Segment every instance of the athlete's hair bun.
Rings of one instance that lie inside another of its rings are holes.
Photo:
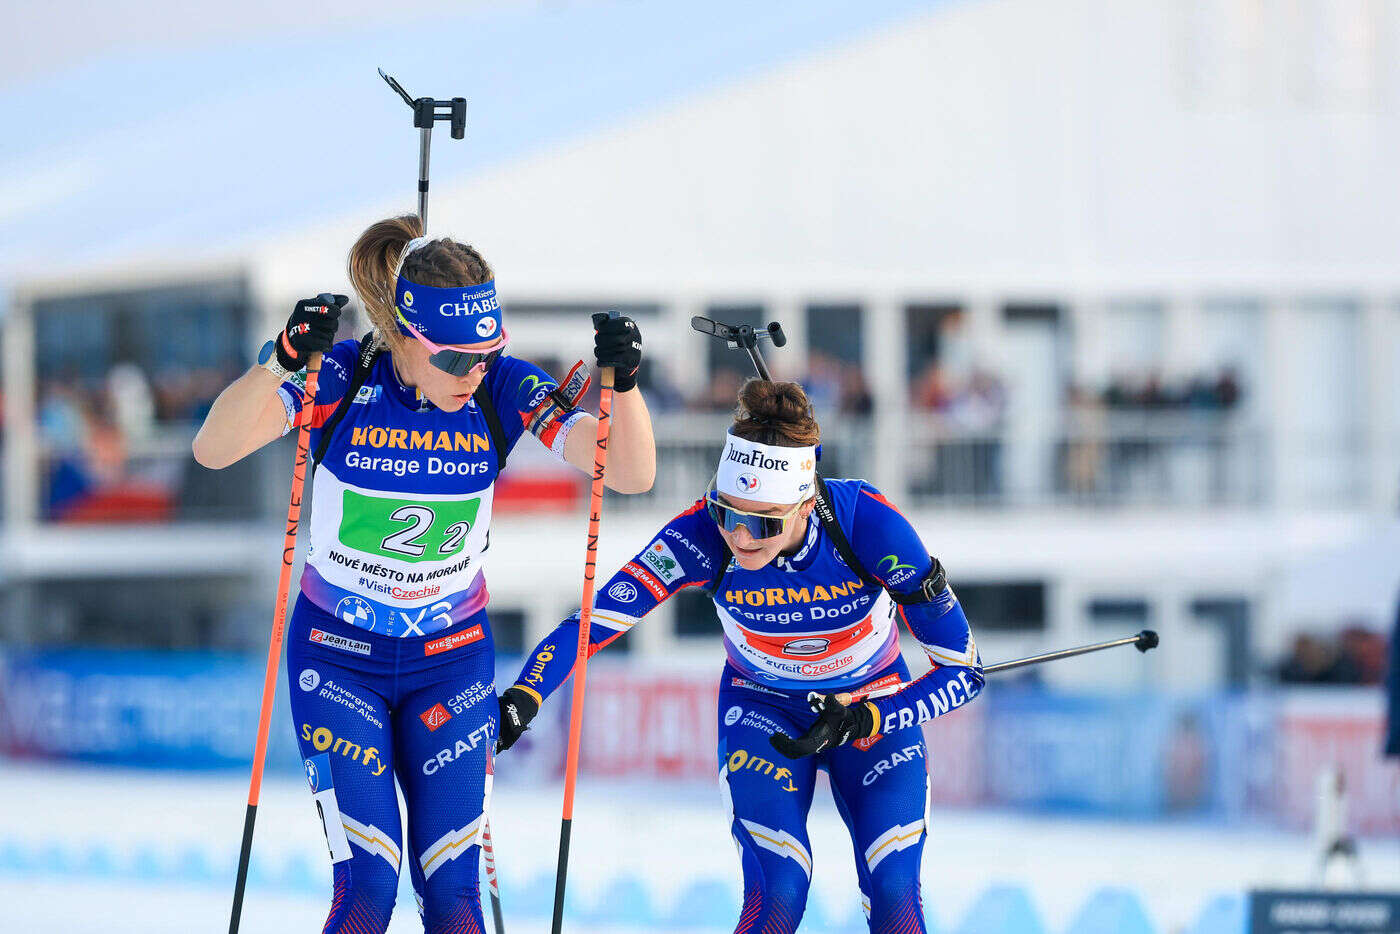
[[[731,429],[736,436],[763,444],[798,447],[814,445],[820,443],[820,430],[813,413],[811,403],[801,386],[794,382],[776,382],[750,378],[740,389],[734,423]]]

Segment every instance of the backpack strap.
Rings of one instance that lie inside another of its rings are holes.
[[[829,499],[826,486],[821,477],[817,476],[815,480],[814,509],[820,524],[827,534],[841,559],[862,581],[865,585],[883,588],[883,584],[867,572],[857,557],[840,525]],[[725,542],[719,570],[714,579],[706,588],[712,596],[717,592],[719,584],[732,557],[732,552]]]
[[[927,603],[936,600],[947,586],[946,573],[941,563],[936,557],[930,556],[932,563],[930,569],[919,583],[919,589],[909,594],[897,593],[869,573],[860,562],[842,529],[828,498],[826,485],[820,476],[815,479],[816,490],[814,510],[840,556],[850,569],[856,573],[866,585],[884,589],[895,604],[903,606]]]
[[[717,566],[717,570],[712,580],[705,585],[704,589],[713,599],[717,594],[720,583],[727,572],[730,563],[733,557],[732,551],[727,544],[722,541],[722,552]]]
[[[814,511],[841,559],[865,584],[885,590],[893,602],[899,605],[911,605],[931,602],[947,587],[946,574],[940,561],[932,557],[932,566],[921,582],[919,589],[910,594],[900,594],[891,590],[867,571],[856,555],[831,505],[826,486],[822,478],[818,475],[815,479]],[[713,581],[704,587],[713,598],[732,557],[731,551],[725,543],[720,568]]]
[[[484,379],[474,392],[472,397],[486,421],[493,446],[496,452],[498,473],[504,469],[508,455],[507,442],[503,426]]]
[[[371,373],[378,357],[384,350],[379,346],[374,333],[370,332],[361,338],[355,366],[345,391],[331,415],[322,426],[320,438],[313,455],[313,468],[323,460],[336,429]],[[314,412],[315,399],[308,401]]]
[[[821,477],[817,475],[815,482],[814,511],[840,557],[850,570],[857,574],[865,585],[885,589],[883,583],[868,572],[859,560],[842,528],[830,501],[826,485]]]

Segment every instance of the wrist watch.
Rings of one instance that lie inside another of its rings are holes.
[[[282,381],[289,380],[293,373],[281,365],[275,353],[275,339],[267,341],[261,349],[257,358],[257,365],[268,371]]]

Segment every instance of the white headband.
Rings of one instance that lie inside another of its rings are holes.
[[[795,504],[803,501],[811,495],[814,489],[816,446],[794,447],[767,445],[743,439],[728,432],[717,472],[716,491],[726,495],[776,504]]]

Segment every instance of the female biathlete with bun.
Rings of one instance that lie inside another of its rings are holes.
[[[820,431],[803,390],[795,384],[751,381],[743,388],[711,491],[661,529],[641,553],[599,589],[589,640],[597,650],[629,630],[644,615],[685,586],[705,586],[713,596],[728,656],[719,688],[718,768],[732,812],[731,831],[740,849],[745,892],[737,933],[787,934],[796,930],[805,908],[812,864],[805,824],[819,767],[829,771],[834,798],[854,842],[858,874],[871,932],[923,932],[918,872],[926,826],[927,773],[921,724],[977,696],[983,684],[981,664],[963,612],[942,572],[908,522],[873,488],[861,480],[819,480],[814,473]],[[574,666],[578,615],[563,622],[529,657],[516,684],[502,695],[500,749],[508,748]],[[911,683],[899,649],[896,617],[902,619],[934,664],[931,672]]]
[[[472,247],[449,239],[418,239],[419,221],[412,215],[377,222],[365,231],[349,253],[349,274],[375,330],[363,340],[332,344],[344,298],[299,301],[282,333],[266,345],[258,364],[219,395],[193,446],[200,464],[220,469],[309,419],[316,470],[305,571],[286,639],[291,705],[295,730],[334,862],[334,895],[324,932],[383,933],[389,922],[405,851],[428,934],[482,931],[476,850],[487,805],[496,719],[493,647],[482,566],[492,517],[493,488],[506,456],[527,429],[556,455],[584,472],[591,471],[597,420],[575,407],[584,379],[578,374],[562,389],[538,367],[505,354],[508,338],[489,265]],[[608,485],[621,492],[643,492],[653,483],[655,456],[650,417],[634,382],[642,345],[634,321],[599,315],[594,320],[596,363],[617,368]],[[324,352],[314,405],[303,403],[304,365],[314,352]],[[407,801],[409,846],[403,847],[394,776]]]

